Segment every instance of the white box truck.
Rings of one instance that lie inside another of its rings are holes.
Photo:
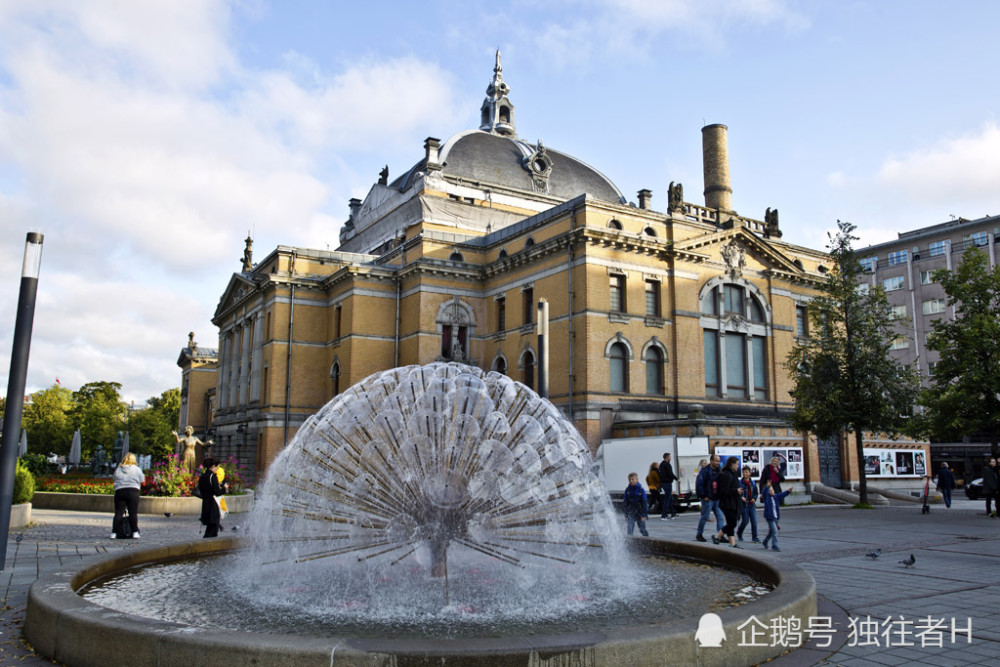
[[[627,477],[630,472],[637,473],[643,486],[651,464],[661,462],[664,453],[671,453],[674,470],[678,477],[673,489],[679,504],[678,510],[690,505],[700,504],[695,492],[695,482],[699,462],[709,457],[708,436],[652,436],[646,437],[611,439],[602,441],[595,458],[599,473],[613,498],[620,499],[628,483]]]

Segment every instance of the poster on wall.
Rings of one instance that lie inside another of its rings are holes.
[[[770,462],[772,458],[777,457],[785,479],[790,480],[800,480],[804,478],[804,461],[802,448],[742,447],[716,447],[714,451],[720,458],[720,465],[724,466],[728,458],[735,457],[740,461],[740,469],[745,466],[751,468],[751,479],[758,480],[764,469]]]
[[[926,465],[923,450],[910,450],[865,448],[865,476],[872,477],[890,478],[897,477],[921,477],[926,475]]]

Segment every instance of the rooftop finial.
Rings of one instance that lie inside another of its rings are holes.
[[[498,47],[496,51],[494,73],[502,73],[501,54],[499,47]]]
[[[502,72],[501,53],[498,47],[496,52],[494,72],[491,81],[486,90],[487,96],[481,108],[482,119],[480,129],[491,133],[514,137],[516,136],[516,130],[514,125],[513,112],[514,107],[507,97],[510,90],[508,85],[504,82]]]

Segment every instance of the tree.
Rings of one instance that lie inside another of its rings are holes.
[[[22,426],[27,432],[29,450],[40,453],[54,452],[58,454],[67,454],[70,448],[73,430],[67,415],[73,405],[73,392],[54,383],[50,388],[35,392],[32,396],[31,402],[24,406]]]
[[[988,257],[977,249],[969,249],[954,272],[943,269],[934,272],[933,279],[943,287],[948,297],[948,306],[955,308],[955,320],[937,319],[927,341],[927,348],[941,355],[930,379],[930,386],[920,393],[919,404],[925,408],[916,421],[921,431],[935,440],[953,440],[975,433],[986,433],[989,438],[992,456],[997,458],[1000,432],[1000,282],[1000,266],[990,268]]]
[[[180,389],[174,388],[163,392],[160,396],[148,399],[146,408],[133,412],[129,421],[130,445],[136,453],[149,454],[156,460],[162,460],[175,449],[176,441],[171,432],[176,429],[180,408]]]
[[[82,460],[89,458],[98,445],[103,446],[107,452],[112,449],[119,430],[124,430],[126,421],[126,405],[120,398],[121,383],[103,381],[85,384],[73,394],[74,405],[70,412],[70,420],[73,427],[81,430],[81,442]]]
[[[786,363],[796,385],[791,394],[795,402],[793,422],[798,429],[813,431],[821,438],[831,437],[845,431],[854,432],[858,462],[860,504],[868,504],[864,449],[864,432],[881,432],[896,436],[907,424],[907,418],[917,397],[919,377],[915,369],[903,366],[889,355],[889,349],[896,336],[892,316],[884,291],[879,287],[867,289],[858,283],[862,268],[852,248],[854,225],[838,220],[838,233],[830,236],[828,247],[833,265],[819,296],[811,301],[808,308],[812,336],[790,352]]]

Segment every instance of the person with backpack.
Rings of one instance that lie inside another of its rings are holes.
[[[138,510],[141,486],[145,479],[144,472],[138,467],[134,454],[128,452],[113,473],[114,502],[115,510],[111,539],[128,538],[140,538],[140,533],[138,523]],[[128,516],[125,522],[126,509]]]

